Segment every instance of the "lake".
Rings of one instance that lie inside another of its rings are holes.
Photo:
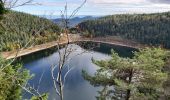
[[[86,43],[82,46],[80,46],[76,44],[73,44],[69,45],[69,48],[73,48],[75,50],[70,54],[69,59],[66,63],[64,69],[63,74],[67,72],[67,70],[73,67],[73,69],[68,75],[65,82],[64,93],[64,100],[95,100],[98,93],[97,91],[101,90],[102,87],[96,87],[92,86],[89,82],[83,79],[82,74],[82,70],[86,70],[89,74],[93,75],[96,70],[99,67],[92,63],[91,59],[93,58],[97,60],[101,60],[110,59],[110,54],[111,49],[115,50],[120,56],[127,57],[132,57],[132,51],[136,51],[136,49],[125,47],[112,45],[104,44],[92,43],[89,45],[90,43]],[[28,83],[36,88],[39,86],[39,89],[40,93],[49,93],[49,100],[58,100],[58,96],[56,94],[53,84],[51,76],[50,66],[55,65],[58,63],[59,56],[58,53],[57,49],[53,48],[49,49],[34,53],[20,58],[24,65],[24,67],[30,71],[30,73],[34,75],[34,77],[30,79]],[[32,96],[29,93],[23,92],[23,95],[24,99],[28,99]],[[42,75],[42,79],[40,85],[39,82],[40,78]],[[89,46],[91,49],[91,46],[94,46],[94,48],[89,50]],[[57,69],[55,72],[57,73]]]

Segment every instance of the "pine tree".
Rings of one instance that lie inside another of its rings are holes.
[[[165,81],[166,81],[167,77],[167,73],[163,71],[163,68],[166,63],[166,61],[169,56],[169,52],[166,51],[159,48],[148,48],[144,49],[138,51],[140,52],[134,52],[134,57],[132,58],[126,58],[120,57],[117,53],[112,50],[112,59],[99,61],[93,60],[94,63],[100,67],[100,69],[96,72],[94,76],[90,76],[89,74],[84,71],[83,70],[83,75],[86,80],[90,81],[91,84],[95,86],[114,86],[114,89],[110,90],[108,90],[108,93],[112,94],[112,99],[115,98],[119,99],[132,100],[157,100],[157,98],[159,98],[158,92],[163,92],[162,90],[162,86]]]
[[[4,6],[4,2],[3,4],[2,0],[0,0],[0,21],[2,19],[3,15],[6,11],[5,7]]]
[[[170,34],[169,36],[170,30],[170,18],[170,12],[163,12],[165,13],[146,14],[128,14],[118,15],[106,16],[99,18],[95,20],[90,20],[82,22],[77,25],[77,27],[79,28],[77,29],[83,31],[79,33],[82,33],[87,31],[94,36],[109,36],[107,35],[114,36],[119,36],[119,37],[135,41],[141,43],[155,46],[159,46],[162,45],[163,47],[170,48]],[[91,31],[92,29],[93,31],[93,32]]]
[[[9,65],[10,62],[5,60],[2,58],[0,58],[0,100],[21,100],[22,98],[22,88],[17,84],[21,84],[22,85],[26,83],[26,82],[30,77],[28,70],[23,69],[21,64],[18,64],[14,66],[15,65]]]

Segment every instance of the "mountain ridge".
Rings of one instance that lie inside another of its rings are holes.
[[[73,27],[80,23],[84,21],[97,19],[98,17],[89,16],[85,16],[83,17],[75,17],[70,19],[69,22],[69,27]],[[63,27],[62,22],[62,18],[56,18],[58,19],[53,19],[51,20],[59,25],[59,26]]]
[[[78,24],[77,27],[79,27],[79,30],[83,32],[80,32],[84,34],[89,34],[95,36],[104,36],[108,35],[115,36],[120,36],[123,38],[133,40],[141,43],[148,44],[154,46],[162,46],[168,48],[170,48],[170,28],[169,30],[170,24],[170,12],[166,12],[162,13],[144,14],[129,14],[111,15],[99,18],[95,20],[89,20]]]

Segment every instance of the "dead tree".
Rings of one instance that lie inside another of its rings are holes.
[[[62,10],[61,13],[62,21],[64,25],[63,31],[64,29],[64,35],[66,38],[66,43],[64,47],[63,51],[64,52],[60,51],[60,41],[61,37],[59,37],[57,45],[57,48],[59,56],[59,61],[57,65],[52,65],[51,68],[51,76],[53,80],[53,83],[56,93],[60,98],[60,100],[64,100],[63,89],[64,89],[64,85],[66,78],[70,72],[73,68],[67,69],[69,70],[65,73],[64,78],[62,78],[63,72],[64,67],[67,61],[68,59],[69,61],[69,55],[75,50],[70,48],[69,47],[70,42],[68,24],[70,19],[76,15],[76,14],[79,10],[86,2],[86,0],[81,4],[81,5],[72,12],[70,16],[68,16],[67,11],[67,3],[63,12]],[[23,3],[19,3],[19,0],[2,0],[2,1],[5,5],[6,9],[9,9],[21,6],[33,4],[32,3],[33,0],[29,0]],[[31,86],[27,83],[28,84],[22,85],[18,84],[21,88],[34,96],[39,96],[40,98],[40,100],[42,100],[41,95],[39,92],[39,85],[38,88]],[[16,57],[8,64],[4,66],[1,68],[2,70],[9,65],[13,63],[16,59],[19,52],[23,49],[28,46],[30,42],[34,40],[34,36],[32,40],[31,38],[29,43],[24,46],[26,47],[20,48],[17,52]],[[58,69],[58,71],[57,75],[55,75],[55,69]],[[39,31],[34,34],[35,35],[41,31],[40,29]],[[40,83],[42,79],[42,76],[39,81]],[[17,32],[19,31],[15,30],[13,30]],[[43,77],[43,74],[42,75]]]
[[[81,4],[81,5],[72,12],[70,16],[68,16],[67,10],[68,12],[67,4],[68,3],[66,3],[64,11],[61,11],[62,22],[64,26],[63,31],[64,29],[64,35],[66,38],[66,45],[65,43],[63,51],[60,51],[61,47],[60,49],[60,39],[58,40],[57,47],[58,52],[59,56],[59,60],[57,65],[52,65],[51,68],[51,76],[53,80],[53,83],[56,93],[60,98],[60,100],[64,100],[64,96],[63,94],[64,90],[62,89],[64,89],[64,85],[66,78],[71,70],[72,70],[72,68],[68,69],[68,71],[64,74],[64,78],[62,78],[63,72],[64,67],[66,63],[69,58],[69,55],[75,50],[71,48],[69,48],[70,43],[69,32],[69,26],[68,28],[69,20],[73,17],[74,17],[79,10],[86,2],[86,0]],[[55,74],[55,69],[57,69],[58,67],[58,71],[56,76]]]

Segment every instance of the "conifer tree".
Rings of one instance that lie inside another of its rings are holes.
[[[6,11],[5,6],[4,8],[4,4],[2,0],[0,0],[0,21],[2,19],[3,15]]]
[[[0,100],[21,100],[22,98],[21,93],[22,95],[22,90],[20,86],[17,84],[21,84],[22,85],[26,83],[26,82],[30,77],[30,76],[27,70],[23,69],[21,64],[18,64],[14,66],[15,65],[9,65],[10,61],[4,60],[4,59],[0,57]]]
[[[117,53],[112,50],[112,58],[109,60],[105,60],[99,61],[93,60],[94,63],[100,67],[100,69],[96,72],[94,76],[90,76],[89,74],[84,71],[83,70],[83,75],[86,80],[90,81],[91,84],[95,86],[114,86],[114,89],[106,91],[108,92],[106,93],[112,94],[111,98],[114,99],[116,98],[116,100],[122,98],[120,99],[131,100],[157,100],[160,96],[156,93],[161,93],[163,88],[162,87],[163,83],[167,80],[167,73],[163,71],[163,68],[166,63],[166,61],[168,58],[169,52],[163,50],[159,48],[147,48],[145,49],[139,50],[139,52],[134,52],[134,57],[132,58],[126,58],[120,57]],[[100,99],[98,100],[102,100],[104,99]]]

